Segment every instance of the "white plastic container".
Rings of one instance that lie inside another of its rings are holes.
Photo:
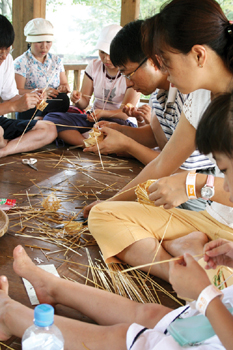
[[[51,305],[45,304],[39,304],[34,310],[34,324],[27,329],[24,334],[22,338],[22,350],[64,350],[64,339],[60,330],[53,324],[54,320],[54,309]]]

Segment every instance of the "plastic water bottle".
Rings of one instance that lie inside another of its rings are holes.
[[[22,340],[22,350],[64,350],[64,339],[61,332],[54,324],[54,309],[51,305],[45,304],[39,304],[34,310],[34,324],[27,329],[24,334]]]

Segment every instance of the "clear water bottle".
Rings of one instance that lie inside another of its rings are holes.
[[[61,332],[54,324],[54,309],[51,305],[45,304],[39,304],[34,310],[34,325],[30,326],[25,332],[22,339],[22,350],[64,350],[64,339]]]

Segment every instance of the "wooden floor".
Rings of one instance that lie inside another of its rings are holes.
[[[10,156],[0,160],[0,174],[1,178],[0,191],[0,198],[16,199],[18,207],[22,207],[22,212],[35,207],[41,207],[41,202],[51,193],[55,194],[61,201],[62,207],[59,211],[67,213],[71,216],[79,213],[84,206],[97,198],[104,199],[109,198],[138,174],[142,168],[142,164],[135,160],[102,156],[105,170],[103,170],[98,156],[84,153],[79,149],[56,148],[53,144],[41,150],[30,154]],[[21,278],[14,273],[12,266],[12,251],[16,245],[22,244],[31,258],[44,260],[41,264],[54,264],[61,277],[71,278],[81,283],[86,283],[85,279],[69,270],[77,262],[85,265],[89,264],[85,248],[65,250],[49,255],[49,261],[43,252],[62,250],[56,244],[33,238],[39,236],[29,225],[20,223],[20,218],[14,220],[14,215],[9,215],[10,221],[10,226],[7,233],[0,240],[0,273],[8,277],[10,285],[10,297],[32,308]],[[58,305],[55,313],[87,322],[93,322],[78,312]],[[174,308],[180,305],[160,291],[159,296],[162,304]],[[22,158],[36,157],[38,161],[37,165],[38,171],[33,170],[29,166],[22,164]],[[93,261],[97,258],[101,260],[98,245],[88,245],[88,250]],[[4,343],[14,349],[21,349],[20,340],[13,337]],[[75,265],[75,269],[84,276],[87,276],[88,267]],[[167,290],[173,293],[170,285],[158,279],[153,279]],[[46,248],[43,250],[27,247],[33,245]],[[33,236],[25,239],[25,234]],[[91,243],[91,235],[87,240]],[[81,252],[82,256],[76,254]]]

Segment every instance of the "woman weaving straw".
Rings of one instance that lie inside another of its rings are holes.
[[[73,91],[70,98],[77,108],[71,113],[50,113],[46,115],[45,119],[57,124],[58,137],[67,143],[73,145],[84,145],[84,140],[87,136],[83,134],[91,129],[96,121],[101,120],[110,120],[117,123],[134,127],[136,126],[121,109],[125,104],[130,103],[135,106],[139,98],[139,94],[135,92],[132,88],[127,89],[125,78],[119,73],[118,68],[114,67],[110,59],[109,53],[110,49],[110,44],[115,35],[122,27],[113,23],[103,28],[96,46],[99,51],[99,59],[95,59],[89,63],[86,69],[82,85],[81,91]],[[89,105],[93,93],[94,95],[94,103],[91,111],[83,112]]]
[[[35,18],[27,23],[24,29],[26,40],[29,44],[28,50],[14,60],[15,74],[15,78],[20,95],[34,91],[41,95],[43,93],[43,99],[47,100],[48,105],[46,107],[43,111],[37,109],[36,113],[37,119],[43,119],[43,116],[52,111],[65,112],[69,109],[69,98],[67,94],[70,90],[63,64],[59,57],[49,52],[51,48],[54,37],[54,28],[50,21],[42,18]],[[16,113],[16,119],[30,120],[36,109],[31,109],[25,112]]]

